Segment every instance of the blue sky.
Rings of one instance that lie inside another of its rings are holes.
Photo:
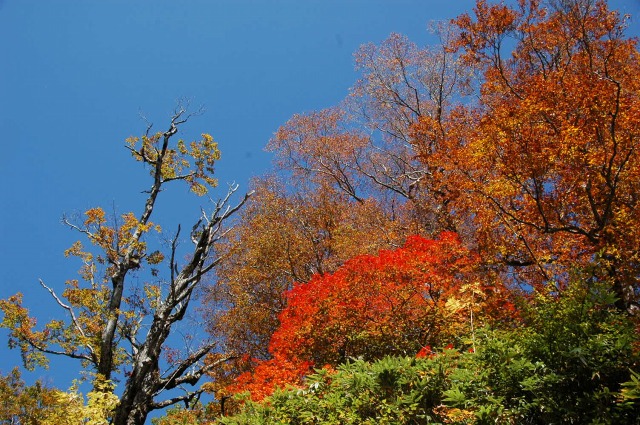
[[[351,54],[363,43],[383,41],[392,32],[404,33],[420,45],[432,42],[426,30],[427,21],[448,19],[472,8],[473,0],[266,1],[222,0],[195,1],[107,0],[0,0],[0,173],[0,195],[4,203],[0,211],[0,295],[1,299],[20,291],[43,322],[60,314],[38,282],[38,278],[60,291],[65,280],[76,276],[77,264],[64,259],[63,252],[78,236],[60,223],[61,215],[79,213],[96,205],[121,212],[141,210],[142,192],[147,188],[146,172],[133,162],[122,144],[126,137],[143,133],[146,125],[139,117],[140,111],[162,131],[178,98],[189,98],[194,108],[204,104],[205,114],[193,118],[180,135],[187,140],[205,132],[213,134],[223,154],[216,170],[223,192],[227,182],[235,181],[245,190],[251,177],[262,173],[270,167],[270,155],[262,150],[274,131],[293,114],[328,107],[340,101],[357,78]],[[206,199],[191,201],[177,190],[168,192],[157,207],[163,211],[158,222],[169,228],[192,223]],[[34,373],[63,388],[77,375],[67,362],[54,364],[52,370]],[[0,332],[0,371],[6,372],[19,362],[18,353],[6,350],[6,332]],[[611,6],[638,17],[632,23],[632,31],[637,35],[640,1],[610,1]]]

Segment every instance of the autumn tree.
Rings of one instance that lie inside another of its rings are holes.
[[[515,6],[488,3],[482,0],[477,2],[473,15],[465,14],[454,20],[461,32],[452,47],[459,49],[467,66],[475,68],[482,76],[478,104],[458,105],[442,126],[425,117],[415,127],[415,143],[424,161],[440,173],[440,183],[452,201],[450,210],[472,219],[476,240],[496,261],[518,272],[521,281],[529,284],[564,279],[569,266],[599,259],[607,268],[603,278],[612,279],[621,308],[635,305],[639,274],[640,160],[638,145],[640,126],[638,73],[640,69],[637,41],[625,36],[625,18],[608,9],[606,2],[597,0],[522,0]]]
[[[491,5],[481,0],[476,5],[474,17],[464,14],[449,25],[436,26],[442,45],[422,49],[397,33],[380,43],[364,45],[356,54],[356,65],[362,74],[345,101],[334,107],[293,116],[275,134],[267,148],[274,153],[276,172],[286,183],[274,209],[257,209],[241,223],[235,246],[248,248],[235,250],[236,264],[251,264],[242,283],[234,282],[236,292],[227,291],[241,311],[249,308],[273,275],[287,287],[296,279],[292,270],[306,270],[301,282],[313,289],[315,281],[337,273],[346,257],[333,241],[339,232],[333,212],[342,209],[358,216],[360,205],[370,205],[389,227],[389,244],[399,246],[411,234],[434,236],[443,230],[455,230],[469,247],[476,248],[485,272],[498,270],[505,283],[521,283],[527,291],[547,283],[564,290],[573,267],[591,265],[593,282],[612,281],[621,307],[634,306],[638,280],[638,218],[637,93],[637,45],[624,35],[625,19],[607,9],[605,2],[590,0],[520,0],[515,6]],[[281,352],[261,350],[262,382],[280,382],[272,372],[292,359]],[[350,233],[352,254],[364,240],[372,228],[368,219],[358,222],[363,231]],[[271,227],[280,231],[294,214],[299,222],[314,223],[312,232],[287,224],[290,237],[270,233]],[[303,234],[312,235],[312,244],[282,245],[282,241],[294,240]],[[279,326],[274,314],[285,304],[279,296],[270,315],[270,329]],[[304,200],[317,196],[319,209],[309,209]],[[268,271],[259,264],[259,258],[274,258]],[[317,218],[334,217],[331,226],[321,225]],[[261,385],[245,376],[245,385]],[[480,294],[468,284],[466,294]],[[285,366],[295,376],[297,364]],[[266,341],[267,333],[260,333],[260,345]],[[324,353],[320,342],[312,352]],[[331,335],[342,335],[338,324]],[[308,280],[309,270],[320,273]],[[299,260],[293,268],[291,258]]]
[[[100,383],[119,380],[119,402],[111,417],[111,423],[118,425],[142,425],[151,411],[196,398],[201,391],[196,385],[203,375],[228,359],[223,355],[204,361],[216,347],[216,340],[205,340],[192,344],[187,351],[171,348],[169,338],[179,322],[183,320],[204,277],[221,262],[211,249],[225,234],[225,222],[246,202],[246,196],[237,204],[231,205],[229,200],[238,187],[233,185],[224,198],[214,203],[209,212],[203,211],[199,220],[190,227],[187,237],[193,245],[189,250],[181,250],[182,230],[180,224],[168,237],[166,254],[154,249],[153,233],[161,233],[162,229],[151,221],[159,195],[173,181],[183,181],[196,195],[203,195],[218,184],[213,176],[214,164],[221,157],[217,144],[209,134],[203,134],[201,139],[188,143],[175,139],[179,129],[190,117],[185,108],[179,107],[171,118],[169,128],[163,132],[151,133],[151,124],[142,137],[132,137],[126,140],[126,146],[134,159],[149,169],[151,179],[141,211],[137,214],[130,212],[109,220],[103,208],[93,208],[86,211],[84,221],[79,223],[64,218],[64,223],[86,238],[90,244],[87,248],[79,241],[65,252],[66,256],[77,257],[83,262],[79,278],[67,281],[61,295],[41,280],[42,285],[66,315],[66,319],[53,320],[40,328],[23,303],[21,293],[0,302],[4,315],[1,325],[10,331],[9,347],[19,348],[26,368],[47,364],[47,356],[64,356],[79,360],[93,378],[95,389],[104,388]],[[168,396],[162,395],[174,389],[183,389]]]
[[[227,238],[215,247],[226,259],[216,269],[216,283],[208,288],[205,302],[208,331],[218,339],[228,352],[265,361],[271,357],[268,348],[271,335],[279,325],[278,316],[286,304],[285,292],[292,288],[294,282],[307,282],[315,274],[323,275],[334,271],[349,258],[364,253],[369,253],[401,243],[400,232],[394,231],[394,223],[389,221],[373,200],[357,202],[351,200],[344,194],[328,188],[321,190],[303,190],[291,193],[277,177],[258,178],[251,184],[255,194],[238,216],[238,222]],[[239,358],[214,372],[216,388],[225,388],[224,384],[251,366]]]
[[[403,247],[393,250],[382,250],[376,255],[363,255],[350,259],[333,274],[317,275],[308,283],[296,285],[287,295],[287,306],[280,316],[281,325],[273,336],[270,347],[272,353],[281,353],[290,358],[297,356],[320,365],[327,363],[338,364],[351,357],[378,358],[392,354],[406,355],[414,353],[426,345],[438,346],[457,341],[458,336],[467,333],[474,315],[477,325],[484,321],[499,318],[509,318],[509,304],[500,283],[490,281],[488,274],[481,277],[476,274],[479,258],[463,246],[457,235],[445,231],[435,240],[414,236],[409,238]],[[457,326],[467,328],[462,332]]]
[[[434,235],[443,230],[455,230],[442,203],[446,201],[431,183],[433,173],[417,156],[411,142],[412,127],[423,117],[429,117],[437,122],[443,119],[453,102],[468,93],[469,77],[457,56],[441,44],[431,47],[419,47],[402,35],[392,34],[380,44],[370,43],[362,46],[355,54],[356,67],[362,75],[352,88],[348,97],[337,106],[304,114],[297,114],[280,127],[266,148],[274,152],[276,169],[298,181],[302,179],[331,186],[358,202],[373,198],[383,203],[389,216],[398,219],[404,214],[403,221],[413,229],[406,234],[419,233]],[[440,23],[432,25],[432,30],[443,43],[453,37],[453,27]]]
[[[315,274],[308,283],[298,283],[286,294],[287,304],[279,318],[280,324],[272,336],[269,347],[272,358],[266,361],[254,360],[254,370],[241,375],[229,390],[233,392],[250,391],[254,399],[261,399],[272,392],[276,387],[299,383],[311,366],[338,365],[351,358],[378,359],[388,355],[414,355],[427,345],[435,347],[451,344],[473,349],[473,335],[475,327],[513,321],[515,316],[508,292],[501,285],[478,273],[478,257],[463,246],[456,234],[444,232],[435,241],[416,236],[410,238],[401,249],[380,251],[378,255],[363,255],[350,259],[333,273]]]
[[[113,384],[103,381],[96,382],[93,389],[85,397],[78,391],[78,381],[74,382],[68,390],[64,391],[48,386],[40,380],[31,385],[27,385],[22,378],[19,368],[15,367],[7,376],[0,373],[0,423],[5,424],[30,425],[75,425],[79,424],[94,425],[107,425],[112,412],[118,402],[118,397],[112,393]]]

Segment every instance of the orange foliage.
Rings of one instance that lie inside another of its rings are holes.
[[[519,276],[529,284],[562,278],[568,267],[592,261],[597,252],[603,256],[608,276],[614,278],[617,293],[627,304],[633,300],[633,287],[638,288],[640,228],[638,221],[640,214],[640,157],[637,146],[640,135],[640,61],[636,40],[624,37],[625,20],[608,9],[604,1],[547,2],[535,0],[521,0],[518,6],[491,5],[482,0],[477,2],[474,17],[465,14],[455,20],[461,32],[453,47],[461,50],[466,66],[475,67],[483,76],[477,105],[462,105],[452,110],[442,126],[425,116],[415,128],[415,144],[425,162],[437,172],[436,180],[450,200],[449,210],[460,217],[473,222],[474,237],[482,249],[499,262],[528,272]]]
[[[622,307],[636,303],[640,270],[640,158],[636,144],[640,134],[640,64],[636,40],[624,37],[625,18],[607,9],[606,2],[594,0],[522,0],[494,5],[478,0],[473,16],[465,14],[453,21],[454,27],[441,26],[436,30],[444,46],[422,49],[396,33],[378,45],[367,44],[356,53],[356,65],[363,74],[341,106],[294,117],[278,130],[268,147],[275,153],[277,167],[289,184],[278,197],[266,192],[273,207],[257,211],[244,222],[234,250],[241,253],[224,274],[237,289],[233,314],[259,311],[259,319],[274,331],[270,344],[271,360],[256,367],[257,375],[244,374],[245,386],[257,389],[269,373],[277,377],[278,362],[336,364],[351,356],[374,358],[387,354],[428,354],[426,347],[455,343],[480,323],[513,319],[516,313],[505,289],[490,272],[500,271],[503,284],[523,283],[528,289],[557,280],[560,289],[573,268],[600,262],[599,277],[611,278]],[[452,233],[442,233],[438,241],[413,237],[400,249],[367,255],[414,234],[435,235],[444,230],[455,230],[465,245]],[[263,345],[270,333],[264,325],[259,332],[245,332],[244,341]],[[264,304],[265,294],[287,287],[297,281],[288,295],[271,297],[278,303]],[[464,97],[475,90],[475,103]],[[279,323],[274,319],[286,300]]]

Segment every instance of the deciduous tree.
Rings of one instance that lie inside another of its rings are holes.
[[[444,132],[439,124],[425,117],[416,127],[416,144],[425,162],[442,171],[440,183],[452,201],[449,209],[472,220],[477,242],[499,262],[529,272],[520,276],[528,284],[564,279],[569,266],[592,261],[598,256],[607,266],[607,277],[613,277],[621,308],[635,304],[639,276],[640,160],[638,145],[640,133],[640,84],[637,77],[640,69],[637,41],[624,36],[625,18],[608,9],[606,2],[597,0],[540,1],[522,0],[515,7],[479,0],[472,16],[466,13],[454,21],[461,31],[454,46],[461,49],[466,64],[477,69],[482,76],[478,105],[460,105],[445,122]]]
[[[438,346],[451,342],[464,333],[459,326],[469,329],[471,316],[475,314],[476,325],[485,320],[508,313],[508,309],[495,309],[496,305],[507,305],[501,286],[489,280],[481,282],[475,271],[479,258],[462,245],[457,235],[445,231],[435,241],[416,236],[409,238],[401,249],[380,251],[378,255],[362,255],[348,261],[334,273],[314,276],[310,282],[296,285],[287,295],[287,306],[280,316],[280,326],[272,338],[270,348],[273,354],[282,353],[287,357],[313,361],[318,366],[327,363],[336,365],[351,357],[378,358],[392,354],[411,355],[426,345]],[[475,284],[478,288],[475,304],[464,307],[454,301],[463,299],[463,291]]]
[[[39,380],[32,385],[28,385],[23,381],[18,366],[13,371],[6,375],[0,375],[0,423],[5,424],[28,425],[32,424],[51,425],[75,425],[79,424],[96,425],[107,425],[118,402],[118,397],[112,393],[113,385],[104,381],[96,382],[95,388],[87,394],[86,401],[84,396],[78,392],[78,386],[75,382],[68,391],[62,391],[55,388],[49,387]]]
[[[413,227],[412,232],[434,236],[442,230],[456,230],[447,210],[442,204],[447,201],[432,182],[433,172],[426,163],[420,161],[411,143],[412,126],[419,122],[421,117],[428,117],[438,123],[446,117],[450,106],[468,92],[469,76],[456,54],[442,45],[421,48],[400,34],[392,34],[380,44],[370,43],[362,46],[355,54],[356,67],[362,74],[361,78],[355,83],[348,97],[338,106],[305,114],[296,114],[275,133],[267,148],[275,153],[277,169],[294,180],[332,186],[358,202],[372,198],[381,202],[389,216],[398,219],[397,213],[402,211]],[[433,29],[443,43],[455,35],[452,27],[445,24],[434,24]]]
[[[131,212],[109,220],[103,209],[93,208],[85,211],[85,219],[81,224],[65,219],[65,223],[85,237],[91,245],[86,249],[79,240],[64,255],[81,258],[80,280],[68,280],[61,295],[41,281],[41,285],[51,293],[52,299],[66,315],[66,320],[53,320],[39,328],[22,301],[20,294],[0,302],[4,315],[1,325],[10,331],[10,346],[21,350],[25,366],[46,365],[48,355],[60,355],[78,359],[94,377],[94,384],[117,377],[122,380],[119,402],[112,416],[112,423],[119,425],[143,425],[150,411],[195,398],[202,389],[185,389],[185,385],[195,386],[204,374],[227,360],[223,355],[210,362],[203,361],[216,347],[215,340],[203,340],[184,350],[171,349],[168,340],[177,323],[184,319],[191,301],[205,276],[219,264],[220,258],[215,256],[212,248],[225,234],[225,222],[246,202],[246,195],[237,205],[230,205],[230,199],[237,187],[231,187],[224,199],[215,202],[210,212],[203,212],[199,220],[191,226],[187,236],[194,245],[190,250],[180,250],[181,230],[180,224],[169,239],[166,254],[154,249],[152,233],[161,231],[160,227],[151,221],[159,195],[166,185],[174,181],[184,181],[195,194],[202,195],[217,184],[212,168],[220,156],[217,144],[209,134],[203,134],[201,139],[190,143],[174,140],[179,129],[190,117],[184,108],[179,108],[172,117],[168,130],[151,134],[149,125],[145,136],[127,138],[126,145],[134,158],[150,170],[151,182],[139,214]],[[163,392],[184,387],[185,392],[163,397]]]
[[[8,375],[0,374],[0,423],[7,424],[24,424],[39,423],[45,419],[47,412],[57,406],[56,390],[48,387],[39,381],[30,386],[26,385],[21,376],[20,370],[16,366]]]
[[[362,75],[346,101],[335,107],[294,116],[278,129],[266,148],[274,153],[275,177],[264,177],[253,182],[257,193],[250,206],[244,210],[231,238],[219,248],[229,254],[229,260],[217,269],[218,283],[210,294],[210,314],[215,317],[209,329],[240,353],[264,360],[270,357],[267,348],[271,335],[278,325],[277,316],[284,306],[283,293],[295,282],[305,282],[314,274],[332,272],[349,258],[365,253],[372,254],[381,249],[401,246],[409,234],[435,235],[442,230],[453,228],[439,195],[431,191],[430,172],[419,159],[410,141],[411,127],[423,114],[440,118],[454,97],[459,95],[466,79],[456,55],[442,47],[420,48],[402,36],[393,34],[379,45],[367,44],[356,53],[356,64]],[[436,29],[443,39],[451,37],[451,26],[439,25]],[[222,303],[230,309],[217,309]]]

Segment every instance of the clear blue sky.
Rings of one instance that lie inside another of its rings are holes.
[[[472,0],[374,0],[362,1],[270,0],[254,1],[232,0],[126,0],[0,0],[0,173],[0,195],[4,205],[0,209],[0,298],[22,291],[27,305],[45,321],[60,314],[38,282],[39,278],[61,291],[64,280],[76,277],[77,264],[64,259],[63,252],[78,236],[60,223],[61,215],[78,213],[96,205],[119,211],[140,211],[146,175],[123,148],[124,138],[144,132],[145,123],[138,118],[140,111],[162,131],[178,98],[191,98],[193,106],[205,105],[206,114],[192,119],[180,136],[188,139],[209,131],[219,143],[223,155],[216,171],[222,187],[233,180],[246,190],[250,178],[270,168],[270,156],[262,150],[274,131],[294,113],[329,107],[340,101],[357,78],[351,54],[363,43],[383,41],[392,32],[404,33],[420,45],[431,42],[426,31],[427,21],[451,18],[472,8]],[[178,191],[170,191],[158,204],[163,212],[158,223],[174,230],[178,222],[188,226],[206,200],[188,203]],[[72,363],[54,363],[52,371],[37,371],[34,375],[64,388],[77,375]],[[7,353],[5,332],[0,332],[0,371],[7,373],[20,360],[17,352]],[[610,1],[612,6],[638,17],[631,25],[637,35],[640,1]]]

